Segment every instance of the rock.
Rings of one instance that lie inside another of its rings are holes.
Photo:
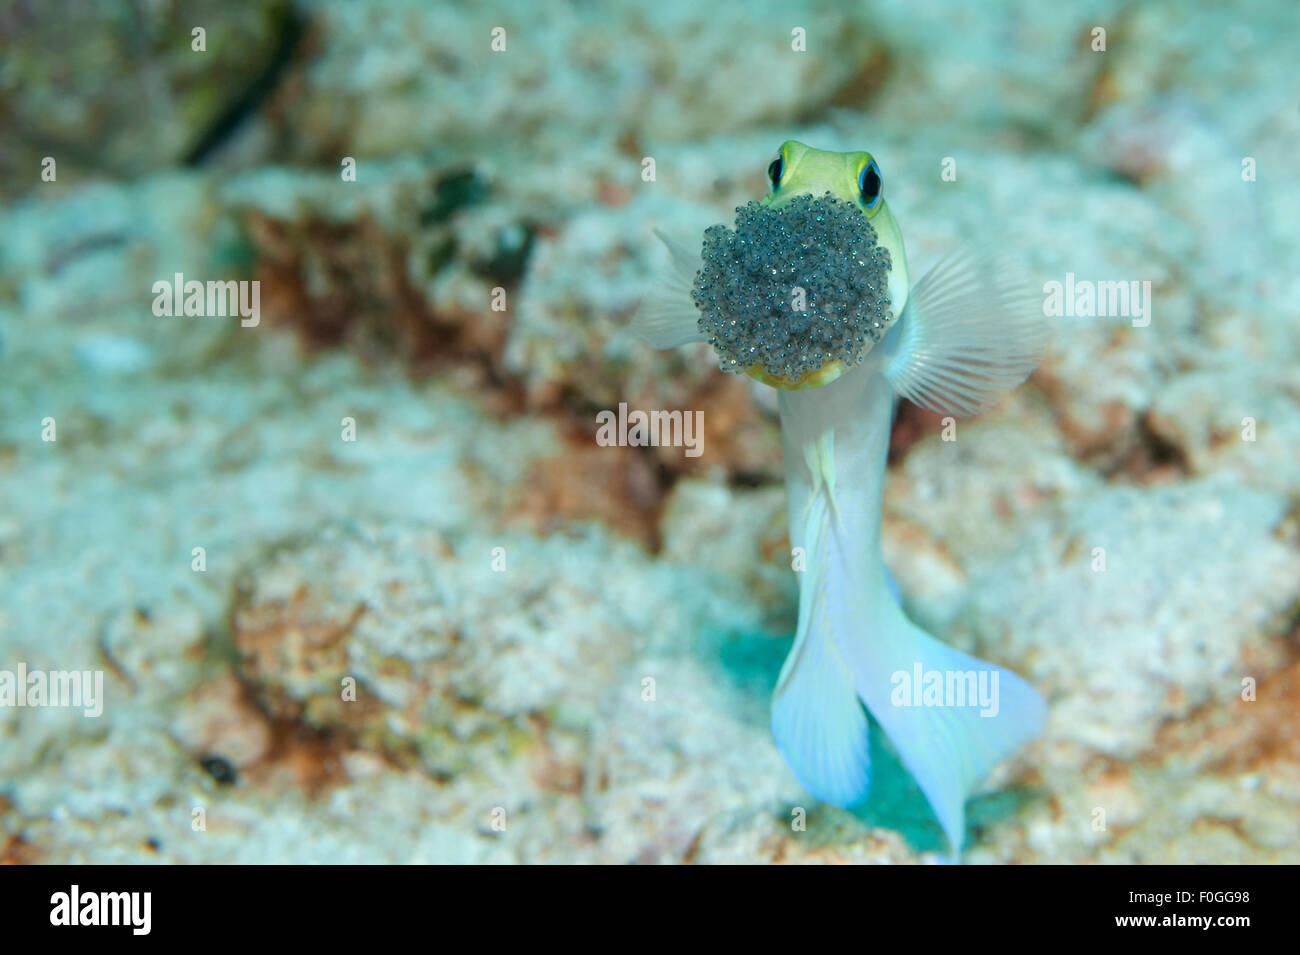
[[[501,156],[504,165],[543,164],[565,157],[571,172],[555,189],[586,191],[592,184],[580,174],[584,156],[603,155],[622,144],[681,140],[763,124],[790,124],[845,95],[863,96],[886,66],[879,54],[875,19],[867,12],[816,0],[793,20],[777,0],[707,12],[686,5],[612,6],[596,10],[518,8],[507,12],[460,3],[431,7],[413,0],[394,3],[322,4],[312,8],[321,51],[303,74],[303,91],[286,117],[307,160],[334,160],[333,145],[344,141],[355,154],[383,158],[436,148],[469,157],[488,150]],[[503,148],[502,130],[511,130],[518,149]]]
[[[211,0],[192,0],[183,5],[113,1],[88,6],[73,0],[50,0],[38,4],[12,5],[0,17],[0,35],[8,52],[0,79],[0,109],[7,117],[7,134],[0,146],[0,179],[6,191],[29,192],[51,187],[42,180],[43,157],[55,158],[58,187],[91,176],[132,177],[173,166],[195,156],[286,55],[297,27],[285,0],[241,8]],[[203,50],[195,50],[194,29],[204,29]]]
[[[610,545],[599,533],[538,539],[508,535],[449,538],[413,527],[331,528],[314,539],[277,550],[245,575],[232,614],[234,643],[241,656],[240,675],[269,714],[320,729],[344,731],[363,748],[378,749],[398,760],[414,760],[435,776],[457,777],[490,759],[508,759],[525,718],[562,709],[570,722],[589,723],[610,691],[635,693],[637,682],[625,667],[647,648],[704,625],[697,615],[726,605],[703,592],[666,596],[676,577],[635,557],[631,545]],[[664,600],[646,602],[632,596],[649,588],[664,591]],[[725,626],[742,626],[753,616],[743,611]]]
[[[1077,498],[1021,527],[1015,547],[997,566],[972,579],[969,629],[984,647],[994,647],[1042,688],[1052,702],[1052,737],[1072,740],[1111,756],[1131,760],[1145,750],[1163,722],[1185,718],[1195,707],[1238,697],[1244,676],[1261,677],[1283,663],[1285,617],[1300,598],[1300,559],[1293,545],[1278,537],[1288,506],[1283,498],[1221,478],[1150,489],[1108,488]]]

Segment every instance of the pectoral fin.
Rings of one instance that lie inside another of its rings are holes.
[[[703,263],[699,250],[694,251],[659,230],[655,230],[656,235],[668,249],[672,262],[670,274],[659,281],[642,302],[628,327],[628,331],[644,340],[653,347],[663,349],[705,340],[698,327],[699,314],[691,297],[691,292],[696,275]]]
[[[901,317],[898,345],[883,369],[898,395],[938,413],[967,417],[986,410],[1027,377],[1040,361],[1047,345],[1048,328],[1040,296],[1028,275],[1004,257],[963,247],[937,264],[913,289]]]

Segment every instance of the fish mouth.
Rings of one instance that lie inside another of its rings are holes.
[[[720,224],[705,231],[702,254],[703,265],[696,276],[691,296],[700,314],[698,328],[716,350],[722,368],[730,372],[747,374],[766,384],[787,390],[825,386],[858,363],[883,338],[893,321],[888,287],[892,260],[873,227],[856,206],[827,194],[823,196],[798,195],[777,207],[754,202],[738,208],[734,229]]]

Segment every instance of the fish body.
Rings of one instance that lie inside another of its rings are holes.
[[[710,339],[726,364],[780,390],[779,401],[791,547],[803,558],[796,637],[773,692],[772,727],[777,746],[801,784],[824,802],[847,808],[868,799],[871,781],[869,712],[883,729],[936,812],[955,855],[964,843],[964,801],[989,770],[1043,730],[1047,706],[1036,690],[1010,671],[954,650],[908,620],[880,552],[882,497],[894,407],[900,395],[942,413],[970,415],[990,406],[1031,372],[1047,343],[1042,309],[1027,284],[1000,258],[963,251],[945,260],[912,289],[901,232],[884,198],[879,166],[869,152],[826,152],[789,140],[768,167],[772,191],[760,205],[769,213],[738,211],[737,232],[708,233],[700,256],[672,244],[678,279],[633,325],[652,344]],[[812,298],[812,314],[784,316],[781,294],[786,284]],[[804,341],[813,357],[798,353]]]

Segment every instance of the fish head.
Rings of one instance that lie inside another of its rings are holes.
[[[793,390],[825,386],[862,360],[900,315],[908,296],[907,268],[901,233],[884,197],[884,186],[878,163],[869,151],[836,152],[816,149],[788,139],[768,165],[769,195],[738,211],[736,232],[718,226],[705,235],[704,268],[695,282],[695,303],[705,317],[701,324],[725,365],[774,387]],[[803,293],[809,311],[801,315],[796,304]]]
[[[897,222],[886,200],[882,173],[875,157],[868,151],[832,151],[816,149],[795,140],[786,140],[768,166],[769,193],[762,202],[770,207],[780,208],[799,195],[823,196],[828,193],[836,199],[855,205],[876,231],[878,243],[890,254],[891,266],[889,283],[894,315],[900,314],[906,302],[910,285],[903,239]]]

